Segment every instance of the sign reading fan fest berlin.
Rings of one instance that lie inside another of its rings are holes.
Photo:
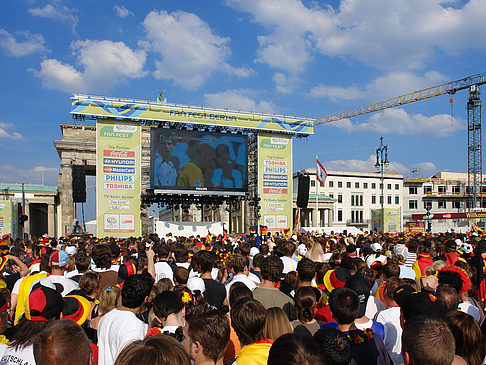
[[[260,212],[261,216],[259,224],[267,227],[269,231],[281,231],[291,227],[292,221],[292,137],[288,135],[260,132],[258,135],[258,193],[261,198],[260,204],[261,208]]]
[[[97,126],[96,151],[97,155],[96,187],[97,201],[97,237],[111,236],[116,237],[141,236],[140,210],[141,188],[141,126],[136,122],[124,122],[108,119],[97,119]]]

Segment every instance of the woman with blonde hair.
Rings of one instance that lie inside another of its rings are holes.
[[[94,310],[97,310],[98,316],[92,319],[90,327],[96,330],[98,329],[98,325],[101,317],[113,309],[118,307],[121,303],[120,304],[121,298],[121,289],[116,286],[109,286],[102,290],[100,294],[98,309],[94,308]]]
[[[265,337],[271,340],[275,340],[281,336],[288,333],[293,333],[293,328],[286,314],[281,308],[277,307],[267,308],[264,330],[264,337]]]
[[[311,248],[307,253],[305,256],[314,262],[319,262],[324,263],[325,261],[324,255],[324,251],[320,242],[316,241],[314,241]]]

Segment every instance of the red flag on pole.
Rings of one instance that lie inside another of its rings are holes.
[[[325,169],[319,161],[317,155],[316,158],[316,166],[317,164],[316,171],[316,175],[317,179],[320,183],[321,186],[324,186],[324,183],[328,175],[326,170]]]

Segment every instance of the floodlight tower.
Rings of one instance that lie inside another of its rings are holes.
[[[468,169],[469,209],[475,210],[479,201],[479,208],[483,208],[482,187],[482,149],[481,126],[481,104],[479,86],[480,85],[474,84],[469,87],[469,98],[467,104],[468,143]]]

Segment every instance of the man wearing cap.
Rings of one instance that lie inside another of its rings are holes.
[[[365,260],[368,267],[371,267],[374,262],[378,261],[384,264],[385,264],[387,260],[386,256],[382,255],[382,246],[381,244],[376,242],[376,243],[371,244],[370,248],[372,249],[373,253],[367,256]]]
[[[408,249],[405,245],[401,244],[396,244],[393,250],[394,255],[397,257],[400,269],[400,272],[399,277],[402,278],[408,278],[414,280],[416,280],[416,275],[414,270],[410,267],[406,266],[406,261],[408,257],[409,251],[408,253]]]
[[[70,259],[70,258],[66,251],[55,251],[51,253],[49,260],[49,265],[51,268],[51,275],[47,277],[40,280],[40,283],[43,285],[49,286],[49,284],[54,285],[57,291],[63,296],[67,295],[71,291],[79,289],[78,284],[74,281],[65,277],[64,274]]]

